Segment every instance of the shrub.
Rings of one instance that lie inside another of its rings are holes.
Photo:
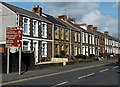
[[[57,54],[56,53],[55,57],[58,58],[61,56]]]
[[[77,58],[86,59],[86,56],[82,54],[79,54],[75,56]]]
[[[96,56],[94,54],[90,54],[89,57],[92,58]]]
[[[60,52],[60,57],[63,58],[66,56],[66,52],[63,50],[61,51]]]

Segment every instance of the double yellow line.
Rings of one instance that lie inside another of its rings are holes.
[[[100,66],[107,65],[111,63],[104,63],[106,64],[101,64],[89,66],[78,68],[73,69],[65,71],[54,73],[40,76],[32,77],[18,80],[8,82],[0,83],[0,86],[5,85],[7,85],[20,82],[31,80],[40,78],[52,76],[65,73],[76,71],[86,69],[95,67]]]

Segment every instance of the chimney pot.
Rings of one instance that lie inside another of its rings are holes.
[[[42,16],[42,9],[43,8],[39,7],[39,5],[37,5],[32,8],[32,12],[33,12],[39,15],[40,16]]]
[[[92,29],[93,27],[93,25],[87,25],[89,26],[87,27]]]
[[[73,18],[68,18],[69,23],[70,22],[75,23],[75,19]]]
[[[61,20],[67,21],[65,20],[67,20],[67,16],[66,15],[62,15],[57,17]]]
[[[93,30],[97,31],[97,27],[93,27]]]
[[[103,31],[105,32],[103,33],[108,35],[108,31]]]

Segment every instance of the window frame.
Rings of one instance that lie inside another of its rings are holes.
[[[47,42],[42,42],[42,46],[41,53],[42,57],[47,57]],[[43,44],[45,44],[45,48],[44,46],[45,49],[44,52],[45,54],[43,56]]]
[[[39,37],[38,36],[38,21],[37,20],[33,20],[33,32],[33,36]],[[36,33],[35,35],[34,30],[37,32]],[[36,29],[35,30],[34,27],[35,29],[35,24],[36,25]],[[34,24],[35,21],[37,23]]]
[[[23,17],[23,34],[26,35],[30,35],[30,19],[26,17]],[[24,32],[25,28],[24,30],[25,22],[24,23],[25,19],[27,19],[27,24],[26,22],[27,26],[27,32]]]
[[[47,38],[47,23],[43,22],[41,22],[41,32],[42,38]],[[43,35],[43,25],[45,25],[45,27],[44,30],[45,28],[44,33],[46,35]]]
[[[30,45],[31,45],[31,41],[27,39],[23,39],[22,42],[22,50],[25,51],[30,51],[31,50]],[[25,41],[28,42],[28,49],[26,50],[24,50],[24,45],[23,44]]]

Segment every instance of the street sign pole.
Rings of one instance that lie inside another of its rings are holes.
[[[9,48],[8,46],[7,57],[7,74],[9,74]]]
[[[19,47],[19,75],[21,75],[21,47]]]
[[[18,26],[19,27],[7,27],[6,30],[6,44],[8,48],[7,57],[7,73],[9,73],[9,54],[10,52],[9,51],[10,47],[19,47],[19,75],[21,75],[21,52],[22,42],[19,40],[22,40],[22,27]]]

